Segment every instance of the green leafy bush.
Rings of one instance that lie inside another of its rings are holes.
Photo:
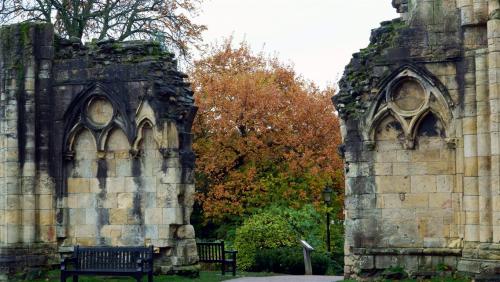
[[[255,263],[256,254],[264,249],[270,249],[293,246],[297,244],[296,236],[290,226],[282,216],[264,212],[264,213],[254,215],[245,221],[241,227],[236,230],[235,247],[238,252],[238,267],[243,270],[249,270]]]
[[[279,215],[285,219],[290,226],[297,238],[297,245],[299,238],[306,241],[317,250],[326,250],[324,238],[322,232],[325,224],[321,215],[312,205],[306,205],[299,209],[286,208],[277,206],[269,207],[266,212]]]
[[[304,272],[302,252],[299,241],[300,239],[305,240],[315,248],[313,259],[320,261],[315,272],[324,273],[329,268],[332,273],[343,273],[343,242],[342,238],[343,228],[342,224],[332,225],[332,253],[330,257],[326,252],[324,216],[319,213],[312,205],[307,205],[298,210],[286,207],[273,206],[266,209],[244,221],[243,225],[236,230],[235,247],[239,252],[238,257],[239,265],[242,269],[247,270],[270,271],[295,274],[297,268],[300,273]],[[257,262],[257,253],[262,262],[266,260],[266,256],[270,256],[270,260],[274,262],[284,264],[284,268],[276,269],[277,266],[264,265]],[[295,255],[291,255],[291,251],[273,250],[285,247],[292,247],[299,250]],[[297,263],[301,267],[296,267]]]
[[[266,249],[259,252],[256,256],[256,261],[252,270],[262,272],[270,272],[303,275],[305,271],[303,252],[301,248],[293,247],[295,248],[288,248]],[[326,253],[314,251],[311,255],[313,274],[318,275],[325,275],[331,262],[329,257]]]
[[[302,250],[298,248],[279,248],[275,249],[265,249],[260,251],[256,256],[255,260],[255,264],[252,270],[260,272],[272,272],[276,273],[299,274],[304,274],[304,264],[303,259]]]
[[[331,252],[330,256],[332,261],[332,265],[330,269],[331,274],[339,275],[343,275],[344,269],[344,229],[343,222],[338,221],[331,225]]]
[[[404,267],[398,265],[396,266],[392,266],[388,268],[383,271],[382,275],[385,279],[398,280],[404,279],[408,277],[408,273],[405,271]]]
[[[318,252],[314,252],[311,254],[312,268],[313,274],[318,275],[325,275],[327,272],[332,262],[328,254],[329,253],[324,252],[316,251]]]

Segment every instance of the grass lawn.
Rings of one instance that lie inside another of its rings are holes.
[[[255,277],[270,276],[274,274],[268,273],[238,272],[236,276],[232,276],[230,273],[222,276],[220,272],[210,271],[201,271],[199,278],[189,278],[180,276],[172,275],[162,275],[154,276],[154,281],[159,282],[204,282],[213,282],[222,281],[235,278],[244,277]],[[126,281],[135,282],[135,280],[131,278],[119,278],[121,277],[114,278],[110,278],[102,276],[79,276],[79,282],[96,282],[105,280],[111,282],[124,282]],[[47,273],[44,278],[33,280],[30,281],[35,282],[44,282],[48,281],[53,282],[60,281],[59,270],[54,270]],[[147,281],[147,276],[143,276],[143,281]],[[67,279],[68,282],[72,281],[72,277]]]

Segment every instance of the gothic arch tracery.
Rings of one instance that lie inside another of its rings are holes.
[[[383,82],[375,101],[369,109],[365,121],[366,129],[363,133],[365,142],[373,145],[375,142],[375,131],[383,120],[390,115],[400,123],[404,136],[403,146],[407,149],[413,149],[415,145],[415,140],[420,124],[425,117],[430,114],[434,115],[444,127],[444,133],[446,140],[450,140],[454,133],[454,129],[452,121],[453,114],[451,110],[453,106],[448,94],[443,88],[439,86],[437,81],[422,71],[413,66],[405,66],[396,71]]]
[[[75,98],[68,108],[65,114],[65,129],[63,147],[63,151],[68,155],[72,155],[72,146],[76,135],[81,127],[86,128],[95,136],[98,151],[104,151],[107,137],[113,128],[120,128],[126,135],[130,143],[135,139],[136,133],[134,129],[135,127],[132,121],[127,118],[125,104],[118,95],[100,83],[95,83],[90,85]]]

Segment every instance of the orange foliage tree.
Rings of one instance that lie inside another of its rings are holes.
[[[340,141],[339,123],[330,99],[333,94],[333,88],[322,90],[298,76],[290,66],[281,63],[275,58],[268,58],[263,53],[256,54],[243,42],[235,49],[229,39],[223,44],[213,47],[205,58],[195,62],[190,75],[199,109],[194,125],[195,142],[193,146],[197,156],[197,199],[202,208],[205,219],[217,222],[250,214],[261,208],[272,204],[289,206],[297,208],[308,203],[321,204],[321,192],[326,184],[332,184],[338,191],[340,203],[343,187],[342,164],[336,151]]]

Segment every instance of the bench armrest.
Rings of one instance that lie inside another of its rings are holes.
[[[76,263],[76,259],[75,257],[71,257],[69,258],[65,258],[61,260],[60,266],[60,270],[67,270],[68,266],[71,264],[75,265]]]
[[[225,250],[224,252],[229,255],[230,255],[231,259],[236,260],[236,256],[238,252],[239,251],[233,250]]]

